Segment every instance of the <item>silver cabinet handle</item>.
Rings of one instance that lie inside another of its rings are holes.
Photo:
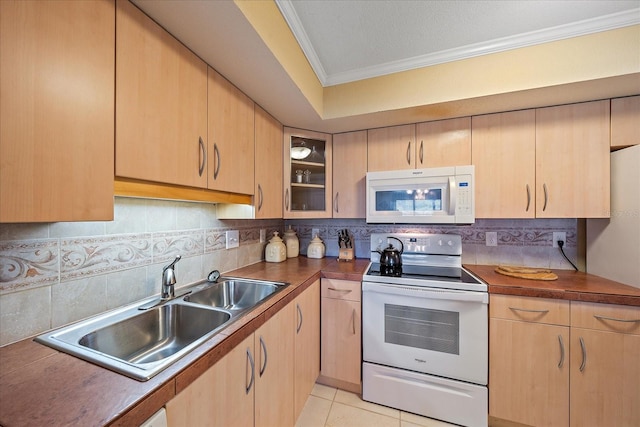
[[[411,165],[411,151],[410,153],[411,145],[411,141],[409,141],[408,144],[406,155],[408,165]]]
[[[261,211],[261,209],[263,205],[263,191],[260,184],[258,184],[258,194],[259,200],[258,207],[258,211]]]
[[[355,323],[356,317],[355,319],[356,311],[357,310],[353,309],[352,314],[352,331],[354,336],[356,333],[356,327]]]
[[[550,311],[548,310],[540,310],[524,309],[512,307],[509,307],[510,310],[515,311],[519,311],[533,313],[547,313]]]
[[[261,378],[266,369],[267,363],[267,349],[262,336],[261,335],[259,340],[262,351],[264,355],[263,363],[259,371],[259,375]]]
[[[302,327],[303,321],[303,316],[302,311],[299,304],[296,304],[297,311],[298,313],[299,321],[296,329],[296,333],[299,333]]]
[[[288,187],[285,191],[285,210],[288,211],[289,209],[289,191]]]
[[[421,164],[423,164],[423,142],[421,139],[419,155],[420,163]]]
[[[334,198],[334,209],[336,213],[339,213],[338,201],[339,199],[339,192],[336,192],[336,194]]]
[[[579,370],[581,372],[583,372],[586,366],[587,359],[587,355],[586,346],[582,337],[580,337],[579,340],[582,352],[582,361]]]
[[[615,321],[619,322],[632,323],[640,322],[640,319],[623,319],[608,317],[597,315],[593,315],[596,319],[603,320]]]
[[[219,150],[217,146],[218,145],[214,143],[214,156],[216,160],[216,165],[214,168],[214,174],[213,176],[216,180],[220,170],[220,157]]]
[[[251,376],[249,382],[249,383],[246,387],[246,394],[248,394],[252,387],[255,379],[254,370],[255,366],[254,365],[254,361],[249,348],[248,347],[246,351],[247,357],[247,361],[250,365],[251,371]]]
[[[326,288],[331,291],[347,293],[349,293],[353,291],[349,289],[338,289],[330,287]]]
[[[529,185],[527,183],[526,187],[527,199],[526,211],[527,213],[530,207],[531,196],[530,189]]]
[[[560,348],[561,353],[560,358],[559,365],[558,363],[558,368],[562,368],[562,367],[564,363],[565,355],[565,350],[562,335],[558,335],[558,337]]]
[[[543,209],[541,210],[545,211],[547,206],[548,198],[548,192],[547,188],[546,183],[543,184],[544,196],[544,202]]]
[[[199,147],[200,151],[199,152],[200,156],[199,175],[200,177],[203,174],[206,163],[206,152],[204,144],[202,137],[199,137]]]

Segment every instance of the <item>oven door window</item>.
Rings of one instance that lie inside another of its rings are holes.
[[[385,304],[385,342],[393,344],[458,355],[460,351],[460,321],[458,312],[438,310],[427,308],[411,307],[389,304]]]

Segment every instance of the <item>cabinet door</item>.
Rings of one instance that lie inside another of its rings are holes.
[[[114,24],[115,7],[113,1],[50,2],[0,1],[0,91],[0,222],[21,222],[103,220],[113,220],[113,170],[115,41]]]
[[[209,188],[229,192],[247,194],[254,194],[254,166],[255,150],[254,127],[254,102],[213,69],[208,66],[208,107],[209,163]]]
[[[611,99],[611,149],[616,149],[628,146],[640,144],[640,95],[630,97]]]
[[[569,327],[497,319],[491,318],[490,323],[489,404],[489,415],[495,417],[534,426],[567,426],[569,422]]]
[[[454,166],[471,164],[471,117],[465,117],[452,119],[422,123],[416,124],[417,164],[417,168]]]
[[[206,188],[207,178],[205,159],[207,132],[207,67],[204,62],[128,1],[117,1],[116,28],[116,176],[159,182]]]
[[[322,298],[321,317],[322,321],[321,372],[323,376],[357,385],[361,383],[361,365],[362,361],[361,344],[361,303],[357,301],[351,301],[342,299]]]
[[[638,403],[640,395],[640,335],[625,334],[576,328],[572,328],[571,337],[571,415],[571,426],[640,426],[640,407]]]
[[[284,218],[332,218],[332,135],[289,128],[284,129],[284,151],[283,155],[284,167]]]
[[[282,167],[282,152],[283,126],[263,109],[255,105],[255,184],[254,193],[255,215],[256,219],[277,218],[282,218],[282,190],[283,186]]]
[[[536,218],[577,218],[610,217],[610,105],[609,100],[536,109]]]
[[[256,331],[254,345],[256,353],[255,426],[293,426],[295,423],[293,407],[294,379],[294,325],[291,321],[294,317],[294,304],[288,304]]]
[[[535,169],[536,149],[535,110],[523,110],[511,112],[477,116],[472,117],[472,161],[475,166],[476,200],[476,218],[535,218]]]
[[[364,218],[366,214],[365,189],[367,166],[367,131],[358,131],[333,135],[333,187],[334,191],[333,202],[333,218]]]
[[[382,171],[391,170],[412,169],[416,168],[415,124],[406,125],[374,129],[368,130],[368,171]]]
[[[320,280],[317,280],[300,295],[295,299],[295,317],[296,323],[295,346],[295,358],[294,415],[296,419],[301,412],[319,374],[320,368]]]
[[[254,427],[254,395],[255,377],[258,373],[253,364],[254,335],[252,334],[166,404],[168,427],[197,426],[223,426]]]

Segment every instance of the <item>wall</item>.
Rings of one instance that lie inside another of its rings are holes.
[[[477,220],[475,224],[467,226],[447,226],[368,224],[363,220],[332,219],[334,220],[285,220],[286,228],[290,225],[297,232],[300,242],[301,253],[306,253],[306,249],[312,237],[312,229],[317,228],[321,238],[325,242],[327,256],[338,256],[338,231],[347,228],[354,237],[356,258],[370,258],[370,234],[391,232],[414,233],[449,233],[461,235],[463,245],[462,263],[491,265],[496,264],[519,265],[559,269],[574,269],[563,257],[559,250],[552,246],[553,231],[566,232],[567,239],[564,250],[574,264],[585,259],[579,244],[582,239],[579,234],[578,219],[494,220]],[[485,234],[488,230],[497,232],[498,246],[489,248],[485,244]]]
[[[214,269],[225,272],[260,261],[264,258],[264,245],[258,241],[261,227],[269,232],[283,229],[283,220],[235,221],[216,220],[216,205],[206,204],[123,198],[115,198],[114,220],[107,222],[49,223],[39,224],[0,224],[0,346],[160,293],[162,266],[168,264],[178,253],[184,258],[175,266],[179,287],[203,279]],[[240,247],[229,250],[225,249],[225,230],[236,229],[240,231]]]

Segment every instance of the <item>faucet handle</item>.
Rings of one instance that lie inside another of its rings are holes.
[[[176,263],[181,260],[181,255],[177,255],[173,262],[163,268],[163,272],[164,272],[169,269],[173,269],[174,268]]]

